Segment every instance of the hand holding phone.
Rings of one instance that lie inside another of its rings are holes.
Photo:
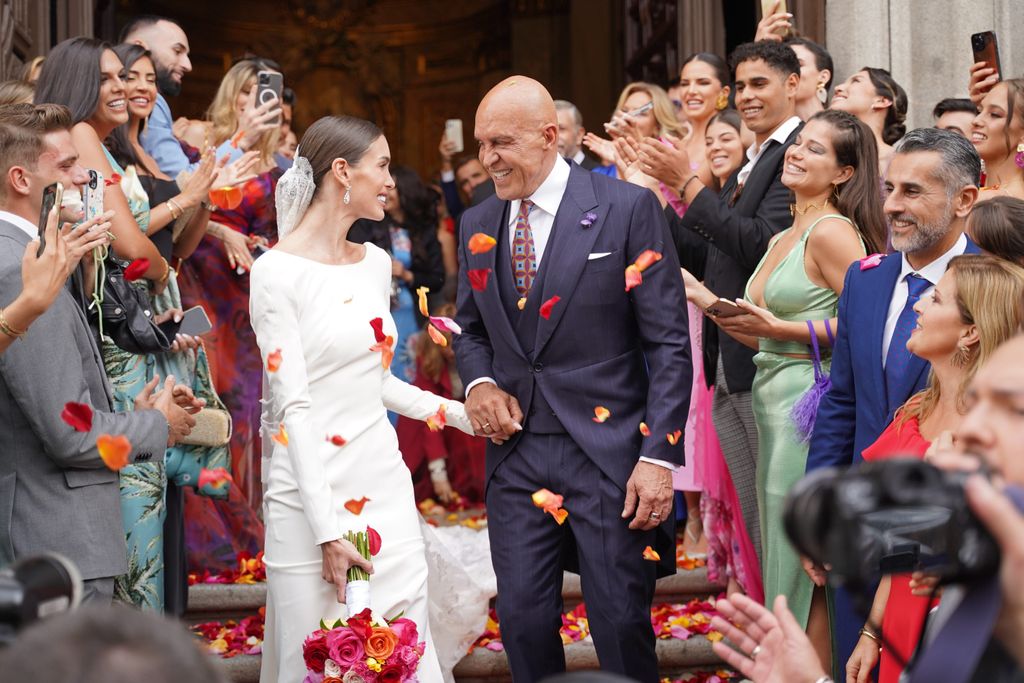
[[[987,68],[994,69],[997,76],[1001,79],[1001,68],[998,50],[996,35],[994,31],[985,31],[976,33],[971,36],[971,43],[974,62],[977,63],[981,62],[985,63]]]
[[[281,73],[272,71],[259,71],[257,74],[257,92],[255,105],[258,107],[266,103],[275,101],[278,103],[275,109],[279,112],[276,118],[269,120],[279,125],[281,124],[280,111],[280,101],[283,88],[283,76]]]
[[[734,317],[748,313],[734,302],[724,298],[719,298],[717,301],[706,308],[706,313],[714,317],[723,318]]]
[[[460,153],[464,151],[463,125],[461,119],[447,119],[445,125],[445,133],[446,139],[452,143],[451,151],[454,153]]]

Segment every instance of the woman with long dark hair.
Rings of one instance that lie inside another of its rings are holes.
[[[835,88],[830,109],[851,113],[867,125],[874,133],[879,154],[879,169],[884,171],[892,154],[892,147],[906,132],[905,118],[907,113],[908,101],[906,93],[887,70],[879,68],[864,67]]]
[[[824,663],[830,660],[828,617],[823,595],[815,592],[784,532],[782,520],[783,498],[793,484],[804,475],[810,428],[821,391],[821,373],[829,371],[828,353],[835,331],[838,300],[849,265],[869,252],[879,251],[885,246],[886,227],[879,195],[877,150],[871,129],[846,112],[824,111],[811,118],[786,153],[781,181],[794,192],[793,225],[775,237],[747,285],[745,298],[736,302],[745,314],[712,318],[728,334],[760,351],[754,358],[757,369],[751,392],[759,442],[757,489],[761,523],[765,600],[770,604],[778,594],[785,594],[798,621],[807,629]],[[687,294],[704,309],[713,311],[718,298],[693,279],[687,282]],[[816,360],[818,346],[825,348],[820,361]]]
[[[408,342],[422,327],[425,321],[417,306],[419,288],[426,287],[433,294],[440,293],[445,277],[443,258],[436,234],[437,226],[436,197],[431,189],[424,184],[416,172],[407,166],[393,165],[390,170],[395,184],[387,193],[384,219],[380,221],[360,220],[353,225],[349,238],[352,242],[371,242],[388,253],[392,259],[392,313],[398,329],[398,349],[392,365],[392,373],[404,380],[412,381],[415,371],[415,354],[408,346]]]

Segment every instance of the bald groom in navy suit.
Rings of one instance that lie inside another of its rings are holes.
[[[650,190],[588,172],[558,156],[556,112],[551,97],[538,81],[515,75],[496,85],[479,104],[475,130],[482,162],[495,183],[496,196],[466,211],[460,225],[458,320],[464,331],[453,341],[459,370],[467,389],[466,409],[478,434],[488,435],[486,504],[502,637],[515,682],[533,682],[566,669],[560,631],[562,571],[579,570],[593,638],[602,669],[653,683],[659,677],[650,614],[656,576],[675,572],[671,470],[683,462],[682,430],[688,413],[692,371],[684,289],[677,257],[661,207]],[[531,494],[543,487],[563,496],[568,516],[564,526],[531,503]],[[642,273],[643,283],[625,292],[625,269],[648,249],[662,256]],[[478,232],[496,240],[488,251],[470,250],[469,241]],[[659,549],[660,564],[643,558],[646,545]],[[594,421],[598,405],[611,411],[606,422]],[[647,423],[651,436],[641,435],[640,423]]]

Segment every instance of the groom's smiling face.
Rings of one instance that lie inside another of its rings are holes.
[[[479,145],[479,159],[494,182],[496,195],[503,200],[529,197],[540,185],[550,172],[557,155],[557,120],[552,100],[540,84],[521,77],[511,77],[491,90],[480,104],[475,121],[475,136]]]

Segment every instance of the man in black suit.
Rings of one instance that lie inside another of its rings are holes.
[[[591,170],[599,165],[596,161],[586,155],[582,147],[582,141],[586,131],[583,125],[582,115],[577,107],[571,102],[564,100],[554,100],[558,126],[558,153],[567,160],[577,163],[585,170]]]
[[[730,177],[719,194],[704,185],[691,167],[685,149],[671,150],[656,141],[640,145],[641,170],[676,188],[688,208],[682,219],[668,206],[667,211],[683,267],[721,296],[730,300],[744,296],[744,288],[774,235],[790,225],[791,191],[780,182],[785,150],[794,142],[802,123],[795,113],[795,99],[801,66],[791,49],[772,40],[740,45],[731,56],[737,107],[746,126],[755,133],[755,142],[746,151],[748,162]],[[756,493],[757,432],[751,407],[751,387],[756,368],[753,363],[754,351],[726,334],[720,334],[712,320],[706,318],[703,330],[704,373],[709,382],[714,378],[713,420],[742,508],[744,520],[757,554],[761,556],[760,532]]]

